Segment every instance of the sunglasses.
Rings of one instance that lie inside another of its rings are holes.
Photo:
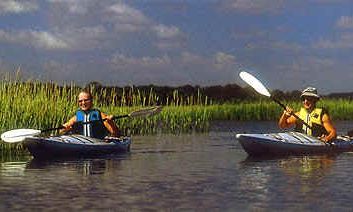
[[[302,101],[306,100],[309,101],[317,101],[317,98],[313,97],[304,96],[303,98],[302,96]]]
[[[77,101],[80,103],[84,102],[88,102],[92,100],[90,99],[82,99]]]

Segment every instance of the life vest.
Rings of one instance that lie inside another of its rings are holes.
[[[312,111],[309,113],[305,108],[301,108],[298,117],[310,126],[313,128],[311,129],[309,128],[305,125],[299,121],[297,121],[295,129],[296,131],[300,132],[317,137],[318,137],[324,134],[327,135],[328,133],[324,127],[322,121],[322,116],[328,112],[324,109],[320,108],[316,108]]]
[[[102,139],[103,138],[107,135],[108,135],[108,131],[104,125],[101,115],[100,111],[96,109],[93,109],[88,111],[78,110],[76,112],[76,123],[74,127],[74,132],[85,136]],[[92,122],[90,123],[86,123],[85,125],[85,122]]]

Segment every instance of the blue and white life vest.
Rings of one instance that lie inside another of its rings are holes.
[[[108,131],[104,125],[101,115],[100,111],[96,109],[93,109],[88,111],[78,110],[76,112],[76,123],[74,129],[75,133],[90,137],[97,138],[101,139],[108,135]],[[89,122],[91,123],[86,123]]]

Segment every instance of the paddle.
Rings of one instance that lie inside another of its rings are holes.
[[[278,100],[272,96],[268,90],[259,80],[249,73],[244,71],[243,71],[239,73],[240,78],[253,88],[259,93],[270,98],[271,99],[279,105],[286,110],[286,106],[283,104]],[[310,129],[312,129],[312,127],[301,119],[294,113],[291,113],[292,117],[293,116],[303,124],[309,128]]]
[[[9,143],[14,143],[23,141],[26,137],[30,137],[38,135],[42,133],[57,130],[64,129],[63,125],[58,127],[50,128],[40,130],[36,129],[18,129],[7,131],[1,134],[1,140],[2,140]],[[113,120],[130,117],[128,118],[144,117],[153,115],[157,114],[161,112],[162,108],[161,106],[157,106],[153,107],[134,111],[128,114],[123,115],[113,116]],[[89,122],[81,122],[81,124],[88,124],[96,121],[91,121]],[[107,120],[108,119],[103,119],[103,121]]]

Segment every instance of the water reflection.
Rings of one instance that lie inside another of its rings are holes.
[[[240,185],[242,189],[252,192],[255,195],[257,202],[256,204],[251,204],[251,208],[256,210],[265,207],[271,207],[269,204],[273,204],[273,202],[287,202],[289,203],[294,201],[293,205],[297,207],[296,202],[301,203],[302,206],[305,207],[303,203],[310,202],[314,205],[317,203],[313,203],[319,200],[317,194],[323,191],[318,192],[318,188],[322,187],[326,189],[324,185],[327,180],[332,173],[332,168],[335,164],[337,159],[337,155],[318,155],[316,156],[291,156],[279,158],[256,158],[248,157],[244,160],[240,162],[243,172]],[[277,194],[277,200],[273,200],[273,194]],[[281,192],[284,196],[278,196]]]
[[[56,168],[54,169],[71,169],[75,171],[83,176],[96,175],[101,175],[106,174],[112,170],[119,169],[119,162],[128,158],[130,154],[125,154],[123,155],[115,156],[100,158],[95,158],[73,159],[55,159],[49,160],[37,159],[33,158],[33,159],[26,163],[25,170],[38,170],[42,169],[43,170]]]
[[[59,211],[63,210],[72,211],[211,211],[323,211],[350,211],[353,205],[350,200],[353,194],[352,155],[347,153],[334,156],[300,156],[283,158],[249,158],[230,131],[259,130],[264,123],[255,123],[243,125],[230,122],[231,124],[221,123],[216,130],[203,134],[135,136],[130,154],[101,158],[54,160],[38,160],[27,157],[0,159],[0,211]]]
[[[32,157],[27,154],[13,154],[9,153],[1,152],[0,163],[0,177],[9,177],[7,178],[15,177],[13,178],[24,176],[25,168],[26,170],[26,165],[27,161]]]
[[[241,162],[242,166],[247,167],[256,167],[254,168],[262,167],[264,168],[268,166],[272,166],[274,164],[288,177],[299,177],[304,179],[313,178],[317,179],[323,176],[328,174],[330,169],[333,165],[338,155],[332,154],[334,155],[326,155],[304,156],[299,156],[277,157],[266,157],[268,158],[260,157],[248,157],[243,161]]]
[[[287,176],[292,177],[299,176],[299,177],[308,179],[313,177],[318,178],[328,174],[330,169],[335,161],[336,155],[323,155],[319,156],[305,156],[297,158],[294,158],[286,160],[280,160],[279,162],[279,166],[284,172]]]
[[[4,162],[0,164],[0,175],[4,177],[17,177],[24,176],[24,174],[26,167],[26,162],[18,162],[14,161],[16,162]]]

